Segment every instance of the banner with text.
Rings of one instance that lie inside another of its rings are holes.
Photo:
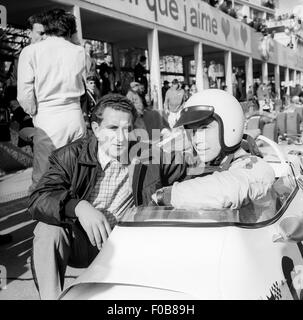
[[[125,14],[175,30],[179,31],[211,41],[219,45],[224,45],[228,47],[248,53],[251,51],[251,31],[249,27],[224,13],[199,0],[82,0],[91,3]]]

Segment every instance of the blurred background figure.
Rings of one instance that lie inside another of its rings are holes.
[[[99,72],[102,82],[102,96],[103,96],[110,92],[113,92],[114,90],[115,77],[114,72],[111,55],[109,53],[105,53],[104,56],[103,61],[100,65],[99,68]]]
[[[254,98],[254,94],[253,89],[251,84],[248,89],[247,94],[246,100],[248,101],[252,101]]]
[[[170,88],[169,83],[170,82],[166,80],[163,82],[162,91],[162,97],[163,103],[164,103],[167,90]]]
[[[132,102],[136,109],[138,115],[135,123],[135,127],[138,128],[142,129],[146,129],[145,124],[143,119],[144,113],[144,104],[142,98],[140,94],[140,83],[136,82],[130,82],[130,87],[127,93],[126,97]]]
[[[143,103],[144,109],[145,110],[148,106],[146,99],[145,88],[143,84],[141,83],[139,83],[139,89],[138,94],[139,94],[141,98]]]
[[[27,20],[27,31],[29,40],[29,44],[33,44],[38,42],[44,39],[45,37],[45,28],[43,24],[43,15],[41,14],[37,14],[30,16]],[[17,72],[20,52],[19,52],[10,67],[10,68],[8,72],[9,76],[9,78],[7,82],[7,86],[17,86]]]
[[[96,66],[95,61],[92,57],[92,45],[90,41],[85,41],[84,46],[85,53],[86,65],[86,75],[90,74],[91,73],[95,73],[96,71]]]
[[[98,80],[96,76],[93,74],[89,74],[86,79],[86,90],[85,97],[82,102],[81,106],[85,122],[88,129],[91,129],[91,115],[94,108],[98,100],[96,93],[96,84]]]
[[[217,85],[216,80],[216,64],[214,60],[211,60],[208,69],[209,86],[211,88],[216,88]]]
[[[16,121],[19,126],[18,131],[19,129],[19,136],[17,146],[21,148],[29,144],[33,150],[33,139],[35,132],[35,130],[31,116],[25,112],[18,102],[17,99],[17,86],[8,86],[5,90],[4,96],[4,100],[10,111],[12,115],[12,121]]]
[[[168,116],[168,121],[170,128],[173,128],[175,124],[179,117],[184,101],[185,96],[185,92],[181,87],[177,78],[172,81],[172,85],[171,87],[166,93],[166,95],[164,103],[164,110],[165,112]]]
[[[190,96],[190,88],[188,84],[184,83],[183,83],[181,87],[184,91],[184,102],[187,101]]]
[[[113,92],[115,93],[122,94],[122,86],[121,81],[116,81],[114,86],[114,90]]]
[[[147,94],[148,90],[148,83],[146,75],[147,74],[146,65],[147,58],[145,56],[141,56],[138,63],[136,65],[134,69],[134,73],[135,81],[144,85],[144,94]]]
[[[193,83],[190,87],[190,96],[191,96],[196,93],[198,92],[197,87],[195,83]]]

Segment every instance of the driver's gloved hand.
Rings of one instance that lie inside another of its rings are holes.
[[[172,187],[164,187],[160,189],[159,189],[152,195],[152,199],[155,204],[153,205],[164,206],[172,206],[171,201],[171,195]]]

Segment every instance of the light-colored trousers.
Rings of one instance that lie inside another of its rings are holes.
[[[34,231],[32,263],[32,268],[33,274],[36,278],[39,289],[40,298],[43,300],[54,300],[58,298],[64,287],[64,278],[67,265],[74,267],[87,268],[99,252],[97,247],[92,246],[84,230],[76,224],[72,224],[65,228],[59,226],[49,225],[39,221]]]
[[[48,170],[48,158],[52,151],[78,139],[86,135],[86,127],[82,112],[79,105],[75,104],[71,105],[49,107],[45,110],[41,109],[33,118],[33,122],[35,127],[35,132],[33,142],[34,145],[33,150],[33,164],[32,185],[29,191],[33,191],[42,175]]]
[[[168,117],[168,122],[171,129],[173,128],[180,116],[180,111],[176,112],[169,112]]]

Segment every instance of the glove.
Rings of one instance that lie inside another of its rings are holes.
[[[159,189],[152,195],[152,199],[155,204],[159,206],[171,206],[171,195],[172,187],[165,187],[160,189]]]

